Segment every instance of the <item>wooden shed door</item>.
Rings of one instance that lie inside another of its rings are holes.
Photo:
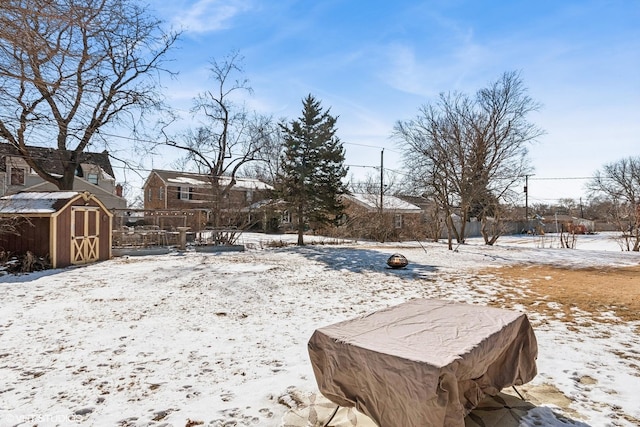
[[[99,256],[99,234],[100,226],[99,222],[100,216],[98,207],[80,207],[72,206],[71,230],[71,238],[72,242],[71,253],[71,260],[72,264],[80,264],[87,263],[98,260]]]

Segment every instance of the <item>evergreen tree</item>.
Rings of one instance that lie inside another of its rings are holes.
[[[323,111],[319,101],[309,94],[303,101],[302,117],[287,124],[281,124],[284,138],[284,153],[282,157],[281,172],[278,177],[279,195],[292,207],[295,217],[298,234],[298,245],[304,245],[303,236],[306,223],[319,224],[326,224],[336,219],[344,211],[339,195],[346,193],[346,186],[341,182],[347,173],[348,168],[343,164],[345,159],[343,146],[336,134],[335,126],[337,118],[329,114],[329,110]]]

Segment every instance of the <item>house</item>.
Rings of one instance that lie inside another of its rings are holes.
[[[76,171],[76,179],[74,180],[73,191],[89,192],[99,199],[107,209],[126,209],[126,201],[122,196],[122,187],[116,184],[112,167],[109,158],[108,152],[104,151],[100,153],[86,152],[80,153],[80,163]],[[0,143],[0,196],[9,195],[27,191],[58,191],[57,187],[39,176],[28,164],[15,147],[6,143]],[[29,154],[40,160],[47,171],[52,174],[62,174],[62,166],[56,158],[54,149],[39,147],[28,147]]]
[[[242,210],[252,218],[251,225],[252,230],[270,233],[296,233],[298,224],[294,208],[287,202],[282,199],[264,199],[253,203]],[[322,232],[325,230],[317,230],[316,231]]]
[[[341,222],[341,228],[347,237],[356,237],[382,241],[391,240],[413,240],[423,235],[424,222],[422,209],[418,206],[395,196],[387,195],[382,196],[382,210],[379,194],[355,193],[341,196],[345,209],[345,216]]]
[[[75,264],[82,264],[111,258],[112,234],[112,213],[95,196],[85,192],[67,191],[56,191],[52,192],[22,192],[0,198],[0,220],[10,221],[13,225],[11,232],[0,233],[0,247],[3,251],[23,255],[29,251],[37,256],[49,258],[53,268],[60,268]]]
[[[213,200],[213,191],[209,175],[196,173],[153,169],[145,181],[143,188],[144,198],[145,223],[156,225],[161,228],[174,228],[178,226],[189,226],[193,232],[201,230],[212,222]],[[273,189],[270,185],[256,179],[244,178],[235,178],[235,184],[217,207],[225,219],[220,222],[230,225],[239,225],[237,216],[242,215],[242,221],[243,225],[249,217],[247,209],[255,203],[265,199],[269,191]],[[224,176],[220,178],[220,185],[225,186],[229,184],[231,178]]]
[[[556,214],[541,218],[544,222],[542,225],[544,232],[549,233],[559,233],[561,232],[577,234],[595,233],[595,221],[575,217],[565,214]]]

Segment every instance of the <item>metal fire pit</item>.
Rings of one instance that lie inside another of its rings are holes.
[[[408,261],[405,256],[404,256],[400,254],[392,254],[387,261],[387,265],[392,268],[395,269],[403,268],[407,266],[408,265]]]

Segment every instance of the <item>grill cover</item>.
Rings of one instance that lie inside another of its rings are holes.
[[[528,382],[536,376],[537,340],[526,315],[514,311],[439,300],[417,299],[363,316],[318,329],[314,332],[308,344],[310,358],[318,386],[323,395],[338,405],[346,407],[354,407],[367,415],[379,425],[384,427],[439,426],[455,427],[464,425],[464,418],[479,402],[485,394],[495,395],[503,388]]]

